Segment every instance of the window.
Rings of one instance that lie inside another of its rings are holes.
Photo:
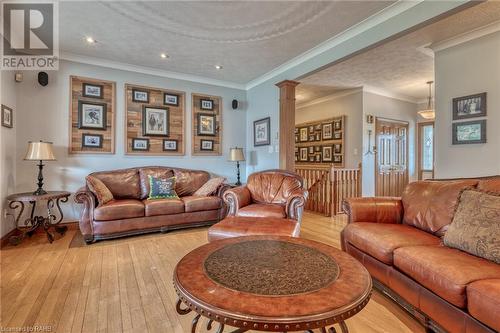
[[[419,162],[420,170],[419,179],[428,179],[433,178],[434,160],[434,123],[424,123],[419,125]]]

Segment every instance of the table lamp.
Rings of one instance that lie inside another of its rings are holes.
[[[237,182],[234,184],[238,186],[241,185],[240,176],[240,161],[245,161],[245,159],[242,148],[234,147],[236,148],[230,148],[229,159],[229,161],[236,161],[237,165]]]
[[[41,141],[37,142],[31,142],[30,140],[28,147],[24,160],[30,160],[39,161],[38,168],[39,168],[38,177],[38,189],[32,194],[37,195],[42,195],[47,193],[43,188],[43,176],[42,172],[44,164],[41,162],[46,161],[51,161],[56,160],[55,156],[52,149],[52,142],[45,142]]]

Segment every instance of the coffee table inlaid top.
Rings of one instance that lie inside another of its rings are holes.
[[[298,238],[275,236],[248,236],[218,240],[202,246],[194,250],[181,259],[174,272],[174,285],[181,300],[193,310],[214,320],[238,327],[256,326],[247,328],[271,328],[269,324],[292,330],[300,325],[311,329],[343,321],[361,310],[369,299],[372,287],[370,275],[362,265],[349,255],[326,244]]]
[[[9,202],[10,201],[29,202],[45,200],[55,199],[67,197],[71,195],[71,193],[67,191],[47,191],[47,193],[40,195],[36,195],[31,192],[18,193],[10,195],[6,198]]]

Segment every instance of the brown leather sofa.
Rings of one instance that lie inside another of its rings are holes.
[[[95,196],[86,185],[75,193],[75,201],[83,205],[79,226],[84,238],[87,244],[99,240],[157,231],[165,232],[169,230],[194,226],[211,225],[222,219],[227,213],[221,197],[223,192],[228,186],[223,184],[218,190],[216,195],[204,197],[191,195],[198,189],[210,178],[209,172],[167,167],[154,166],[97,172],[91,174],[102,181],[113,194],[114,200],[100,206]],[[175,189],[180,199],[161,199],[147,200],[149,189],[148,175],[169,177],[176,176],[176,185]]]
[[[441,239],[452,220],[461,191],[467,187],[476,187],[487,191],[500,192],[500,176],[490,178],[416,182],[408,185],[401,198],[376,197],[372,198],[353,198],[345,200],[343,204],[349,222],[341,234],[342,248],[362,262],[372,275],[376,287],[396,301],[423,323],[428,331],[463,333],[500,331],[500,265],[482,258],[443,245]]]
[[[299,175],[282,170],[268,170],[251,174],[248,178],[246,185],[227,190],[223,193],[223,198],[228,207],[228,218],[210,228],[208,234],[208,240],[212,240],[245,235],[259,235],[272,234],[298,237],[300,233],[300,227],[303,209],[308,193],[303,187],[303,180]]]

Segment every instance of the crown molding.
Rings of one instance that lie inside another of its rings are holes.
[[[500,20],[498,20],[486,25],[470,31],[466,32],[445,40],[431,44],[429,47],[431,49],[435,52],[437,52],[459,45],[478,38],[500,31]]]
[[[206,77],[170,71],[162,70],[151,67],[135,65],[126,63],[113,61],[96,57],[91,57],[68,52],[60,52],[60,59],[80,63],[115,69],[156,76],[193,82],[242,90],[245,90],[245,85],[233,82],[208,78]]]
[[[296,109],[301,109],[333,100],[343,97],[358,93],[363,91],[362,88],[355,88],[353,89],[349,89],[345,91],[343,91],[337,92],[332,94],[317,98],[307,102],[299,104],[297,104]]]
[[[323,42],[309,50],[286,62],[276,68],[257,78],[252,80],[246,84],[246,91],[270,79],[312,58],[317,56],[326,51],[333,48],[350,39],[367,31],[381,23],[406,11],[424,1],[425,0],[407,1],[400,0],[395,3],[374,14],[344,31]]]
[[[397,93],[395,93],[385,89],[373,86],[368,85],[364,85],[366,86],[363,86],[363,91],[366,92],[371,93],[382,96],[399,100],[416,104],[418,103],[418,99],[412,97]]]

